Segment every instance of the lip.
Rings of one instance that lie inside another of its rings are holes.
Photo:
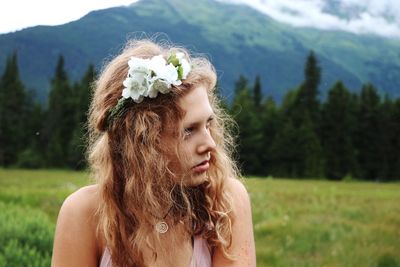
[[[203,172],[207,171],[209,168],[209,162],[210,161],[206,160],[197,165],[192,168],[194,172],[200,173]]]

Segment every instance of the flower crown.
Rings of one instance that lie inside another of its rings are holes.
[[[153,56],[152,58],[142,59],[144,58],[131,57],[128,62],[129,68],[127,76],[123,82],[124,88],[122,92],[122,96],[119,100],[116,106],[111,109],[107,119],[107,125],[109,126],[114,118],[121,116],[124,112],[127,103],[133,100],[136,104],[142,102],[145,97],[156,98],[159,92],[163,94],[169,93],[172,89],[172,86],[179,86],[187,76],[191,70],[191,66],[185,57],[185,53],[179,52],[170,55],[166,61],[162,55]]]

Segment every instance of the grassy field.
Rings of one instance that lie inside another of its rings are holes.
[[[245,183],[252,199],[254,229],[255,233],[257,254],[257,266],[361,266],[370,266],[385,267],[400,266],[400,184],[385,184],[358,182],[334,182],[324,181],[248,178]],[[58,210],[63,200],[67,195],[83,185],[91,183],[87,173],[68,171],[42,171],[8,170],[0,169],[0,266],[45,266],[49,264],[53,232]]]

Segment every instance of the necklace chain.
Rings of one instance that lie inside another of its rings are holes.
[[[158,233],[163,234],[167,232],[169,228],[169,227],[165,219],[168,215],[172,209],[173,207],[173,205],[172,205],[164,216],[161,218],[157,216],[156,216],[150,212],[151,215],[155,218],[159,220],[155,225],[155,229]]]

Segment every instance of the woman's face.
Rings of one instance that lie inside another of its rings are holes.
[[[185,185],[193,186],[201,184],[207,180],[207,172],[211,155],[216,146],[214,141],[210,133],[210,128],[214,115],[212,108],[209,101],[206,89],[204,86],[198,86],[180,99],[179,104],[180,108],[184,110],[185,114],[182,121],[183,129],[182,129],[184,137],[179,146],[178,151],[180,155],[184,160],[181,165],[185,174],[183,178],[183,181]]]

